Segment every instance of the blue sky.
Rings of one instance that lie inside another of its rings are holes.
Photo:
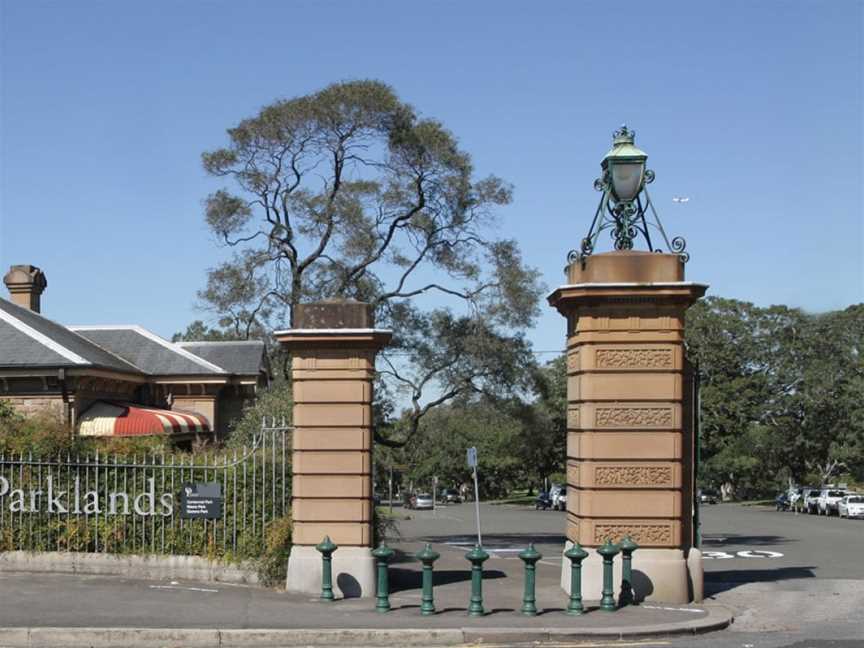
[[[273,100],[306,94],[339,79],[373,78],[385,81],[423,114],[443,121],[472,155],[479,175],[497,174],[515,185],[514,202],[500,213],[500,235],[520,239],[526,261],[540,269],[550,290],[562,282],[566,252],[585,235],[598,199],[592,185],[615,128],[627,121],[657,176],[651,190],[668,232],[686,236],[691,257],[687,278],[711,284],[710,293],[762,304],[785,303],[818,312],[864,301],[864,141],[862,107],[862,1],[591,2],[157,2],[18,2],[0,1],[0,269],[19,262],[43,267],[50,283],[43,300],[43,313],[66,324],[138,323],[166,337],[206,314],[194,309],[195,292],[204,285],[206,269],[225,257],[205,228],[200,201],[220,184],[204,176],[199,154],[225,143],[224,130]],[[564,322],[546,307],[531,337],[537,350],[563,347]],[[674,194],[692,197],[685,206],[671,202]]]

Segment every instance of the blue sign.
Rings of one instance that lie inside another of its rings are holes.
[[[477,451],[476,447],[471,447],[467,449],[467,462],[469,467],[473,468],[477,468]]]

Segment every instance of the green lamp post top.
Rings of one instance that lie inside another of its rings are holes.
[[[583,549],[578,542],[573,544],[573,546],[565,552],[564,556],[571,560],[577,560],[581,561],[588,557],[589,553]]]
[[[640,161],[644,162],[647,158],[647,154],[639,148],[635,146],[635,131],[629,130],[625,124],[613,133],[613,146],[604,157],[601,163],[602,168],[606,169],[610,161],[614,162],[621,161]]]
[[[331,553],[339,547],[326,535],[322,542],[315,546],[316,550],[322,553]]]
[[[568,256],[568,263],[580,262],[584,263],[596,250],[601,232],[607,232],[612,239],[615,250],[624,251],[633,249],[637,238],[643,238],[650,252],[663,252],[662,243],[668,251],[679,256],[683,263],[690,259],[686,250],[686,242],[680,235],[669,239],[661,223],[653,202],[649,196],[647,187],[655,178],[654,172],[646,168],[647,154],[635,145],[635,132],[623,124],[620,129],[614,131],[612,147],[601,160],[602,174],[594,183],[594,188],[603,194],[593,218],[587,235],[582,241],[579,249],[571,250]]]
[[[426,543],[425,547],[416,554],[415,556],[419,561],[424,562],[433,562],[439,558],[440,558],[440,554],[433,550],[430,543]]]
[[[638,545],[629,536],[625,536],[619,545],[621,550],[626,553],[631,553],[637,549],[638,549]]]
[[[489,558],[489,554],[483,550],[483,548],[477,543],[472,550],[465,555],[466,559],[473,562],[483,562]]]
[[[376,559],[388,561],[395,553],[394,550],[386,546],[386,544],[382,541],[378,548],[377,548],[371,552]]]
[[[610,538],[607,537],[603,545],[597,549],[598,553],[605,558],[609,557],[609,558],[613,557],[618,554],[620,550],[618,545],[612,543]]]
[[[517,555],[519,558],[528,563],[533,563],[541,559],[542,555],[535,549],[533,543],[529,543],[528,547]]]

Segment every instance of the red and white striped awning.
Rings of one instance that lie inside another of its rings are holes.
[[[104,401],[97,401],[86,410],[79,418],[79,435],[84,436],[106,436],[121,437],[155,435],[170,435],[204,433],[211,431],[207,418],[200,414],[167,410],[124,403]]]

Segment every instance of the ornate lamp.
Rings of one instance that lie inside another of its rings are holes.
[[[635,132],[624,125],[613,134],[613,146],[600,163],[604,174],[594,182],[595,189],[603,193],[587,236],[582,240],[580,250],[572,250],[567,257],[570,262],[584,260],[594,252],[601,232],[609,229],[616,250],[631,250],[639,233],[644,237],[650,251],[663,252],[661,248],[656,248],[651,237],[651,229],[656,230],[669,250],[679,255],[683,263],[689,259],[689,254],[685,252],[686,242],[682,237],[675,237],[670,242],[663,228],[646,188],[654,179],[654,172],[646,168],[647,154],[635,146]],[[647,218],[649,210],[654,220]]]

